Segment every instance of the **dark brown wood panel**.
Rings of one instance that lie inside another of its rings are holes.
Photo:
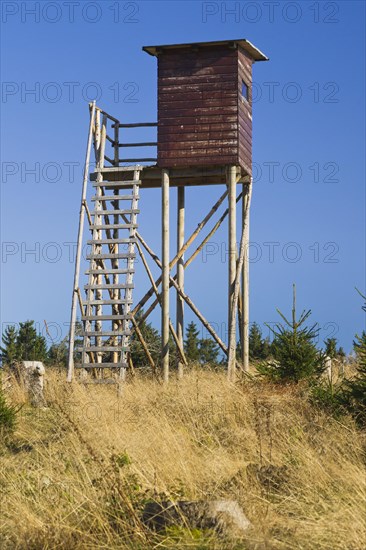
[[[178,143],[191,142],[195,143],[201,141],[210,142],[215,140],[224,141],[231,139],[237,140],[238,133],[237,129],[229,131],[221,132],[206,132],[186,133],[180,136]],[[159,142],[176,141],[177,139],[177,133],[169,133],[164,135],[159,133]],[[244,139],[248,139],[246,136]]]
[[[192,83],[190,82],[182,83],[178,86],[173,83],[170,83],[166,85],[160,84],[158,96],[162,94],[169,93],[176,93],[183,92],[181,93],[196,92],[203,92],[220,91],[224,92],[226,90],[234,92],[237,92],[238,88],[237,80],[233,81],[222,81],[217,82],[211,82],[208,86],[208,84],[204,82],[198,83]]]
[[[163,51],[158,57],[158,165],[162,167],[202,166],[234,164],[240,164],[247,174],[251,163],[251,143],[252,125],[249,116],[251,112],[251,103],[245,104],[241,97],[241,81],[244,80],[250,87],[251,81],[251,67],[252,61],[246,54],[227,47],[213,47],[208,49]]]
[[[159,160],[158,165],[162,168],[167,168],[197,166],[213,166],[232,165],[236,165],[238,162],[238,158],[235,154],[235,156],[231,156],[209,157],[205,156],[201,157],[198,157],[194,159],[190,157],[190,158],[163,159]]]
[[[231,123],[218,123],[200,124],[199,126],[194,124],[190,125],[184,125],[185,132],[190,133],[210,132],[221,131],[238,131],[238,119]],[[181,133],[181,125],[171,125],[169,126],[162,126],[158,128],[158,133],[163,136],[165,135]]]
[[[170,110],[177,109],[179,110],[186,109],[188,104],[190,108],[200,108],[204,105],[205,108],[210,108],[233,107],[237,108],[237,96],[232,94],[232,97],[223,97],[219,99],[193,99],[192,96],[187,94],[185,98],[181,100],[177,101],[172,100],[166,101],[159,98],[158,104],[160,111],[165,110]]]

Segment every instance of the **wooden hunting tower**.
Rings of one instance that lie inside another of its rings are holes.
[[[71,311],[68,380],[73,380],[75,366],[94,373],[99,382],[109,382],[103,372],[113,372],[113,384],[119,372],[119,388],[128,368],[133,368],[129,338],[133,332],[144,349],[148,363],[155,374],[159,372],[139,326],[157,306],[161,306],[161,364],[164,381],[168,381],[172,361],[169,357],[170,335],[174,340],[177,351],[177,370],[179,378],[188,364],[184,350],[184,307],[189,307],[227,357],[229,379],[234,380],[237,366],[245,371],[249,369],[249,219],[252,184],[252,66],[254,62],[267,60],[266,56],[245,39],[156,46],[146,46],[142,49],[158,59],[158,121],[133,123],[119,120],[96,105],[90,103],[90,119],[83,180]],[[228,221],[228,343],[222,340],[185,291],[185,272],[226,218]],[[147,188],[159,189],[161,193],[161,258],[154,252],[138,230],[141,192]],[[185,237],[185,188],[197,185],[224,185],[223,192],[189,237]],[[133,308],[135,261],[137,251],[151,284],[150,288]],[[170,253],[170,200],[172,187],[177,187],[176,236],[177,249],[173,259]],[[188,256],[188,250],[226,200],[227,207],[193,253]],[[84,297],[79,285],[83,245],[89,245],[87,279]],[[74,346],[78,304],[83,325],[81,346]],[[174,326],[170,316],[170,287],[176,292],[176,322]],[[135,143],[128,134],[130,128],[143,130],[144,141]],[[241,236],[239,250],[237,246],[237,203],[241,203]],[[155,280],[146,258],[147,253],[161,270],[161,275]],[[157,128],[157,141],[146,141],[147,127]],[[236,339],[237,325],[240,333],[241,361],[236,358]],[[157,158],[148,156],[145,150],[150,147],[157,148]],[[94,170],[90,173],[92,149],[95,154]],[[87,231],[83,230],[86,216],[88,222]],[[79,353],[74,366],[74,350]],[[147,303],[152,297],[153,301],[147,308]],[[132,149],[134,154],[123,153]]]
[[[207,42],[158,46],[147,46],[142,49],[158,58],[158,166],[162,168],[172,168],[192,166],[212,166],[233,165],[241,167],[243,175],[252,175],[252,65],[255,61],[267,60],[267,57],[249,42],[244,39],[233,41]]]

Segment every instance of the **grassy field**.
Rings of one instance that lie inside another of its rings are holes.
[[[173,380],[166,387],[147,377],[137,376],[127,384],[123,397],[118,399],[112,386],[86,386],[76,383],[68,385],[61,374],[48,368],[46,391],[48,408],[41,410],[32,409],[26,402],[24,391],[14,381],[6,391],[10,403],[23,404],[14,435],[0,444],[1,464],[0,478],[1,512],[0,545],[2,549],[146,548],[363,550],[365,545],[365,437],[348,417],[337,421],[309,405],[302,387],[280,388],[261,382],[240,382],[235,386],[228,384],[223,373],[193,370],[180,382]],[[141,512],[147,500],[162,499],[236,499],[253,525],[245,539],[237,543],[221,540],[209,533],[176,528],[159,535],[148,532],[141,522]]]

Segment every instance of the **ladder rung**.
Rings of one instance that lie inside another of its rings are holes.
[[[95,196],[91,197],[91,201],[106,201],[125,200],[131,200],[135,198],[139,198],[138,197],[137,195],[130,194],[132,195],[107,195]]]
[[[89,226],[91,230],[92,229],[102,230],[109,229],[127,229],[138,228],[137,224],[131,224],[133,223],[129,224],[105,224],[97,225],[93,224]]]
[[[132,316],[128,315],[99,315],[101,316],[95,315],[82,315],[82,320],[90,321],[93,320],[99,321],[118,320],[130,320]]]
[[[120,347],[122,346],[90,346],[83,348],[82,346],[78,346],[74,348],[76,349],[75,350],[80,352],[85,351],[86,353],[93,352],[124,352],[129,351],[125,348]]]
[[[97,305],[116,305],[120,304],[121,305],[128,304],[132,304],[133,302],[132,298],[130,299],[120,299],[100,300],[91,300],[87,302],[84,302],[83,306],[90,305],[92,306]]]
[[[98,245],[107,244],[129,244],[136,243],[138,239],[130,237],[132,238],[127,238],[119,239],[121,238],[111,239],[94,239],[87,241],[87,245],[100,244]]]
[[[99,211],[93,210],[90,215],[112,215],[131,214],[139,214],[141,210],[135,209],[123,209],[121,210],[97,210]]]
[[[93,187],[117,187],[128,186],[130,187],[134,185],[138,185],[141,184],[141,180],[128,180],[124,181],[106,181],[96,182],[92,183]]]
[[[133,274],[135,270],[121,269],[108,269],[104,270],[93,269],[86,271],[85,274],[107,275],[124,274]]]
[[[91,181],[95,181],[97,174],[103,174],[103,172],[136,172],[134,171],[140,172],[147,167],[140,164],[136,164],[135,162],[135,164],[128,166],[109,166],[106,168],[95,168],[93,172],[90,173],[90,179]]]
[[[113,363],[109,362],[107,363],[85,363],[81,365],[75,365],[77,369],[78,368],[84,368],[88,369],[95,368],[114,368],[118,369],[123,368],[127,368],[127,363]]]
[[[89,260],[93,260],[97,262],[101,260],[111,259],[112,260],[116,260],[118,259],[123,260],[130,259],[134,259],[136,258],[136,254],[132,253],[105,253],[107,254],[102,254],[88,255],[86,258]]]
[[[97,290],[110,289],[130,289],[134,288],[134,284],[128,284],[123,283],[119,284],[100,284],[102,285],[94,284],[90,284],[84,285],[84,290],[91,289]]]
[[[114,336],[129,336],[131,335],[131,331],[117,332],[119,331],[102,331],[104,332],[98,331],[91,331],[89,332],[83,332],[82,331],[81,336],[91,337]]]

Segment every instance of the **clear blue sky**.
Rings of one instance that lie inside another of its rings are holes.
[[[254,65],[255,94],[253,121],[255,180],[251,222],[251,320],[262,324],[278,320],[275,307],[289,313],[291,301],[291,284],[297,282],[299,309],[312,308],[314,322],[319,322],[321,340],[334,334],[349,352],[354,334],[365,328],[365,319],[355,286],[365,293],[365,2],[120,2],[107,0],[102,2],[2,2],[1,75],[3,83],[1,103],[2,169],[1,194],[1,238],[2,242],[1,319],[3,324],[34,318],[41,328],[45,318],[55,338],[67,333],[74,270],[69,254],[76,239],[83,163],[88,121],[87,101],[99,94],[98,104],[122,121],[156,121],[156,60],[140,50],[144,45],[239,38],[247,38],[271,58],[269,62]],[[227,265],[224,250],[227,229],[223,227],[208,250],[186,272],[186,290],[219,332],[225,338]],[[158,190],[142,191],[140,225],[142,235],[147,235],[151,245],[160,255],[160,194]],[[192,230],[224,189],[220,187],[187,189],[187,233]],[[135,292],[136,300],[147,287],[147,278],[139,264]],[[170,218],[175,227],[174,206]],[[177,191],[172,190],[173,207]],[[157,313],[151,319],[158,325]],[[193,318],[187,310],[187,321]]]

